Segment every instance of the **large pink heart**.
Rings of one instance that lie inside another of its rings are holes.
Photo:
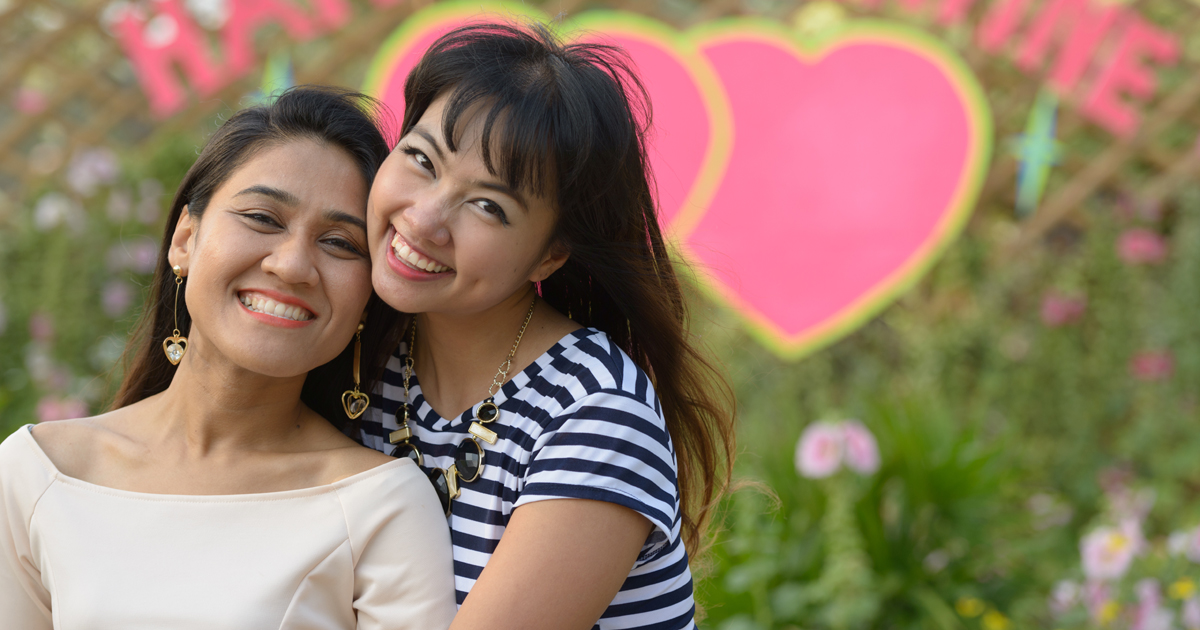
[[[730,101],[736,131],[728,166],[710,207],[686,238],[686,248],[710,281],[711,288],[745,316],[759,337],[786,356],[799,356],[850,331],[874,315],[918,278],[962,226],[972,207],[987,168],[991,140],[990,120],[982,92],[965,66],[950,50],[910,31],[877,26],[853,27],[814,52],[801,51],[790,34],[773,25],[741,20],[697,35],[699,46],[717,70]]]
[[[649,93],[654,110],[649,146],[650,163],[656,177],[661,224],[670,232],[679,227],[686,230],[695,224],[708,204],[720,178],[730,144],[731,126],[727,105],[717,75],[692,42],[666,25],[635,14],[594,10],[562,27],[571,39],[617,45],[629,55]],[[467,0],[436,5],[412,16],[390,37],[376,57],[368,74],[365,91],[382,99],[401,120],[404,111],[403,81],[432,41],[459,25],[488,20],[511,20],[517,16],[546,22],[548,17],[526,7]]]

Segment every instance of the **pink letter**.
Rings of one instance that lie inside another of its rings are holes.
[[[1120,98],[1123,92],[1136,98],[1145,99],[1152,95],[1156,87],[1155,75],[1141,63],[1143,55],[1164,65],[1176,62],[1179,45],[1171,35],[1156,28],[1136,16],[1129,19],[1111,59],[1092,87],[1083,107],[1083,112],[1119,136],[1128,137],[1135,132],[1139,124],[1139,117],[1136,110]]]
[[[982,49],[988,52],[994,52],[1011,39],[1020,24],[1028,6],[1030,0],[1000,0],[988,13],[980,24],[977,33],[977,42]]]
[[[313,4],[316,11],[316,19],[320,22],[319,26],[324,27],[320,30],[327,32],[342,26],[349,20],[350,14],[350,8],[345,0],[313,0]]]
[[[1028,71],[1037,71],[1048,56],[1052,41],[1056,39],[1062,43],[1049,81],[1061,94],[1068,95],[1083,75],[1094,56],[1099,45],[1118,16],[1120,9],[1110,5],[1097,7],[1089,0],[1051,0],[1038,12],[1016,59],[1019,66]]]
[[[317,31],[313,24],[301,10],[283,0],[231,0],[231,12],[228,20],[221,30],[222,40],[224,44],[229,76],[233,78],[239,77],[251,69],[254,63],[253,38],[255,31],[264,24],[270,22],[280,23],[293,38],[302,41],[309,39],[316,35]]]
[[[221,70],[210,58],[205,37],[178,0],[160,0],[153,5],[159,12],[147,22],[128,9],[112,27],[125,53],[130,60],[149,99],[152,112],[159,116],[164,116],[179,108],[183,101],[184,90],[173,70],[176,64],[181,67],[190,81],[201,95],[211,94],[226,82]]]
[[[937,18],[940,24],[947,25],[963,21],[969,8],[973,4],[974,0],[943,0],[940,7]]]

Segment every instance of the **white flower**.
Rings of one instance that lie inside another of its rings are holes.
[[[68,166],[66,177],[69,186],[78,193],[86,197],[91,196],[98,186],[111,183],[116,179],[119,173],[119,165],[116,155],[109,149],[101,147],[82,150],[76,153]]]
[[[1168,536],[1167,545],[1168,552],[1172,556],[1177,556],[1182,555],[1186,552],[1189,542],[1189,538],[1193,533],[1189,531],[1175,531]]]
[[[1056,584],[1050,602],[1052,611],[1056,614],[1063,614],[1079,603],[1082,592],[1078,583],[1070,580],[1062,580]]]
[[[1081,550],[1083,571],[1089,580],[1117,580],[1128,570],[1135,554],[1135,541],[1130,540],[1127,534],[1115,528],[1104,527],[1091,532],[1081,542]]]
[[[838,423],[819,421],[811,424],[804,430],[798,443],[795,454],[795,466],[800,475],[809,478],[825,478],[835,473],[841,466],[844,454],[843,441],[843,433]]]

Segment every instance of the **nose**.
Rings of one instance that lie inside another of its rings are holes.
[[[289,235],[274,248],[270,254],[263,259],[262,268],[265,272],[274,275],[286,284],[315,286],[319,281],[319,273],[313,262],[313,251],[311,246],[298,235]]]
[[[404,211],[404,219],[409,227],[409,235],[413,238],[439,246],[443,246],[449,243],[450,233],[447,225],[449,204],[447,198],[447,194],[436,187],[416,195],[411,206]]]

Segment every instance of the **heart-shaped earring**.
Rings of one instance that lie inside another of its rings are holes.
[[[186,352],[188,342],[186,337],[180,336],[177,329],[174,336],[166,338],[163,342],[164,353],[172,365],[178,365]]]
[[[175,325],[172,336],[165,339],[163,343],[163,350],[169,362],[173,365],[178,365],[187,351],[188,341],[186,337],[182,336],[178,326],[178,304],[179,292],[182,281],[182,269],[177,265],[171,269],[175,275],[176,292],[175,297],[174,315]]]
[[[356,390],[346,390],[342,396],[342,405],[348,417],[352,419],[356,419],[362,415],[368,408],[370,399],[367,395]]]
[[[354,358],[353,368],[354,386],[353,390],[348,390],[343,393],[341,399],[343,407],[348,417],[353,420],[361,416],[367,409],[370,401],[369,396],[359,391],[360,385],[361,335],[364,325],[360,323],[355,335]],[[363,319],[365,320],[365,313]]]

